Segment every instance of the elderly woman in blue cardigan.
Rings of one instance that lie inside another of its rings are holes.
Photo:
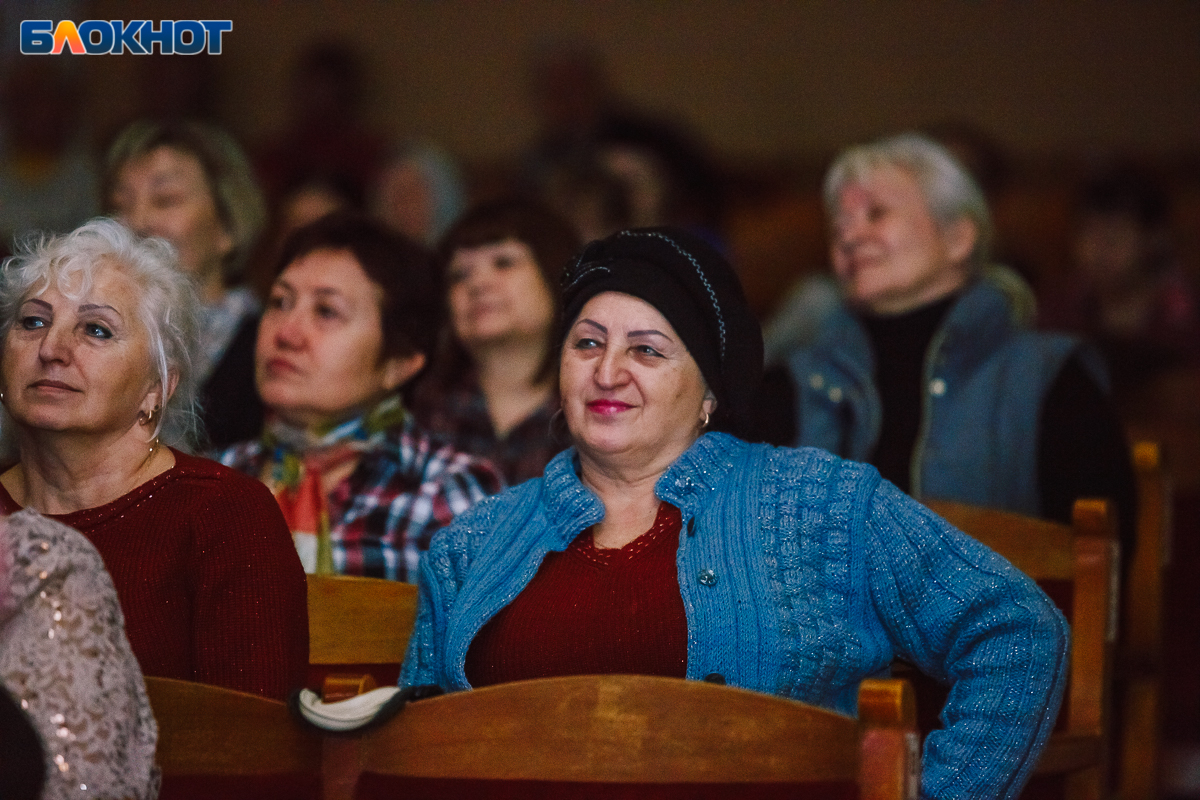
[[[953,686],[943,716],[945,726],[926,739],[922,780],[923,797],[1017,797],[1051,729],[1063,690],[1068,629],[1060,613],[1036,586],[1002,559],[897,490],[870,466],[837,458],[825,451],[749,444],[736,436],[750,428],[755,388],[762,368],[762,338],[732,269],[713,248],[679,230],[628,230],[588,246],[564,274],[560,383],[563,420],[574,446],[552,460],[542,476],[486,501],[436,536],[420,572],[420,611],[401,678],[402,685],[435,684],[452,691],[516,680],[583,673],[635,673],[714,681],[788,697],[853,715],[859,681],[885,672],[900,657]]]

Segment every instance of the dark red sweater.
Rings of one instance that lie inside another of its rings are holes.
[[[175,451],[176,466],[107,505],[52,517],[80,531],[97,547],[113,579],[124,614],[128,638],[144,674],[213,684],[281,699],[304,683],[308,658],[306,580],[287,527],[273,497],[261,482],[213,462]],[[0,508],[7,514],[21,509],[0,485]]]
[[[586,674],[639,674],[685,678],[687,661],[687,620],[679,588],[676,561],[681,525],[680,509],[663,502],[651,530],[621,549],[596,549],[590,528],[582,532],[563,553],[548,553],[535,576],[525,589],[481,629],[469,648],[465,665],[466,678],[475,687],[534,678]]]

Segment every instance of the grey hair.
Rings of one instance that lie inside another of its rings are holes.
[[[150,339],[151,369],[157,372],[164,397],[155,435],[169,445],[188,451],[195,446],[200,434],[193,356],[199,345],[199,301],[191,280],[178,268],[174,248],[162,238],[141,238],[116,220],[96,218],[67,234],[50,237],[37,233],[18,244],[16,254],[0,264],[0,354],[23,302],[53,287],[73,300],[86,296],[102,266],[113,265],[143,289],[137,301],[137,315]],[[9,454],[15,452],[11,420],[6,420],[0,440],[0,449]],[[165,397],[173,375],[177,381],[173,394]]]
[[[825,209],[830,219],[835,218],[839,194],[849,184],[860,181],[881,168],[892,167],[904,170],[915,178],[931,215],[942,230],[964,218],[972,222],[976,230],[976,241],[967,261],[972,273],[981,269],[989,259],[994,233],[991,216],[985,197],[974,178],[947,149],[927,136],[915,133],[904,133],[843,150],[827,172],[823,189]]]

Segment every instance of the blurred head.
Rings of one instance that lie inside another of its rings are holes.
[[[114,220],[97,219],[64,236],[31,241],[4,263],[0,299],[0,342],[3,348],[0,383],[6,410],[20,428],[93,434],[126,433],[148,415],[156,422],[145,431],[147,440],[159,435],[166,444],[188,448],[196,439],[195,389],[191,365],[198,334],[198,304],[191,282],[177,269],[173,249],[161,239],[141,239]]]
[[[958,291],[986,263],[993,231],[985,198],[972,178],[942,146],[921,135],[905,134],[843,151],[830,169],[825,179],[824,200],[831,227],[831,258],[836,276],[848,301],[875,313],[894,314],[912,310]]]
[[[423,144],[413,144],[403,150],[384,167],[376,182],[371,203],[374,215],[397,231],[421,243],[433,246],[463,211],[465,190],[457,165],[449,155],[438,148]]]
[[[670,441],[695,438],[706,413],[710,417],[707,428],[747,436],[753,429],[752,402],[762,375],[762,338],[758,323],[747,304],[736,274],[724,257],[704,241],[678,228],[628,230],[590,244],[564,273],[562,297],[563,315],[561,370],[587,363],[599,367],[602,363],[584,357],[600,345],[582,339],[609,342],[601,328],[607,328],[613,341],[623,342],[620,352],[605,344],[614,364],[625,365],[631,382],[642,368],[659,375],[657,357],[672,352],[673,363],[693,362],[696,371],[685,370],[678,375],[690,375],[697,381],[668,390],[688,399],[687,412],[653,423],[671,426]],[[612,387],[613,376],[597,372],[590,378],[595,386],[585,392],[578,374],[568,380],[563,373],[562,402],[573,437],[577,426],[600,424],[609,428],[620,420],[653,419],[617,406],[615,416],[598,417],[586,405],[601,386]],[[633,439],[652,436],[652,429],[639,424],[627,433]],[[617,327],[587,314],[603,312]],[[691,409],[691,399],[705,400],[704,408]]]
[[[1152,177],[1132,168],[1118,168],[1091,178],[1084,184],[1077,204],[1073,253],[1077,268],[1086,279],[1102,291],[1120,292],[1155,274],[1160,267],[1167,262],[1169,209],[1166,193]]]
[[[552,331],[557,314],[556,289],[563,268],[577,252],[580,244],[576,232],[563,218],[536,202],[519,199],[506,199],[473,208],[452,227],[439,246],[438,261],[442,269],[454,345],[469,354],[495,344],[515,340],[540,340],[550,352]],[[552,359],[543,374],[553,372]]]
[[[103,191],[104,201],[109,210],[141,235],[161,236],[171,242],[179,253],[179,264],[185,271],[203,280],[217,274],[230,283],[242,272],[266,220],[266,207],[249,161],[235,141],[222,130],[201,122],[159,122],[144,120],[131,124],[119,135],[107,154]]]
[[[418,245],[359,215],[332,215],[297,231],[284,245],[278,275],[272,287],[259,330],[256,352],[256,381],[265,405],[286,422],[300,427],[317,428],[357,416],[406,384],[423,368],[435,344],[441,314],[428,253]]]

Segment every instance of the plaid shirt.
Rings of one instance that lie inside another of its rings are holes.
[[[567,445],[556,442],[550,431],[551,419],[560,406],[556,395],[501,438],[497,437],[487,408],[486,399],[472,371],[468,371],[450,386],[441,385],[434,380],[426,380],[416,391],[411,408],[421,425],[446,439],[459,449],[486,458],[499,468],[510,485],[515,485],[531,478],[541,477],[546,464]]]
[[[382,446],[364,453],[353,473],[334,487],[328,499],[334,565],[337,573],[402,580],[415,579],[420,555],[428,547],[434,532],[486,497],[504,488],[503,478],[489,462],[458,451],[420,429],[409,415],[405,415],[405,422],[388,430]],[[268,456],[260,439],[237,444],[212,456],[222,463],[256,477],[263,476]]]

